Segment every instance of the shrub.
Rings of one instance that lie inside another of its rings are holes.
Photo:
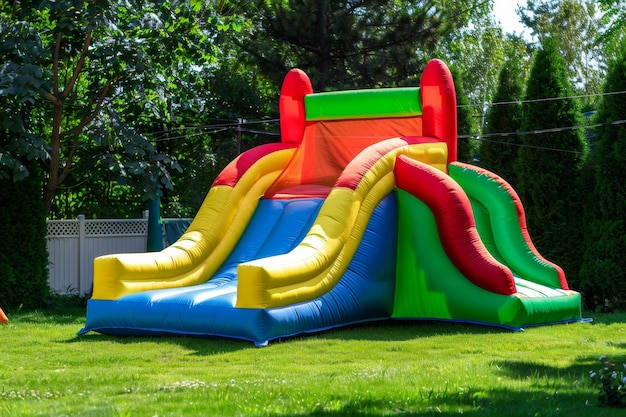
[[[3,232],[0,241],[0,305],[4,308],[12,308],[22,306],[29,308],[39,307],[43,305],[49,292],[48,277],[48,254],[46,244],[46,225],[43,202],[41,194],[42,187],[38,175],[32,174],[25,179],[17,182],[7,179],[0,180],[0,200],[2,204],[0,215],[3,221]]]
[[[600,391],[598,398],[600,406],[606,406],[623,408],[626,407],[626,364],[619,366],[609,361],[603,356],[599,358],[601,365],[600,369],[596,372],[590,371],[589,376]]]

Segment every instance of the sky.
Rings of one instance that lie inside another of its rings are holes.
[[[528,33],[528,30],[519,22],[519,18],[515,12],[515,11],[519,4],[523,5],[527,4],[525,0],[494,0],[494,12],[496,20],[500,22],[505,32],[514,32],[518,34],[524,32]]]

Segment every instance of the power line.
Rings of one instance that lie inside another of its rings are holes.
[[[269,120],[249,121],[236,121],[209,125],[191,126],[187,126],[154,132],[149,133],[153,136],[157,136],[170,134],[176,132],[194,130],[202,130],[202,132],[189,134],[179,134],[176,136],[169,136],[156,138],[152,139],[157,142],[161,142],[187,138],[196,136],[209,135],[237,128],[242,132],[246,132],[256,134],[276,136],[281,134],[274,132],[270,132],[240,127],[245,125],[276,123],[280,119],[267,119]]]
[[[626,91],[616,91],[618,92],[596,93],[592,94],[578,95],[562,97],[555,97],[543,98],[527,100],[518,100],[502,102],[496,102],[480,104],[468,104],[458,105],[457,108],[472,107],[483,107],[484,105],[491,106],[532,103],[539,102],[545,102],[562,100],[569,99],[573,99],[593,97],[602,97],[606,96],[615,95],[626,94]]]
[[[194,133],[176,136],[171,136],[160,138],[158,138],[152,139],[156,142],[163,142],[172,140],[183,139],[197,136],[201,136],[209,134],[213,134],[228,130],[229,130],[228,126],[223,128],[216,128],[210,131],[203,131],[198,133]]]
[[[213,134],[244,125],[277,123],[280,119],[274,119],[250,121],[238,122],[240,121],[229,121],[226,119],[221,119],[226,122],[207,125],[193,126],[187,126],[154,132],[151,132],[153,136],[168,134],[174,132],[192,130],[202,130],[206,132],[190,135],[180,135],[172,137],[154,139],[157,141],[165,141],[179,139],[191,136],[196,136],[204,134]],[[457,136],[460,140],[479,136],[483,138],[497,136],[503,137],[513,135],[525,135],[551,133],[569,130],[595,128],[607,124],[621,124],[625,121],[617,121],[608,123],[589,125],[535,130],[526,132],[507,132],[484,134],[466,134]],[[626,94],[626,90],[622,91],[582,95],[578,95],[563,97],[554,97],[525,100],[486,103],[487,106],[493,106],[555,101],[561,100]],[[240,131],[255,134],[274,136],[280,136],[278,132],[263,131],[245,128]],[[457,108],[470,107],[481,107],[481,104],[467,104],[457,106]]]
[[[231,121],[226,119],[222,119],[226,123],[219,123],[206,125],[192,126],[185,126],[177,127],[170,129],[152,132],[150,134],[154,136],[159,135],[163,135],[168,134],[173,132],[193,130],[214,130],[219,129],[219,131],[226,130],[235,127],[247,125],[276,123],[280,119],[273,119],[250,121],[244,121],[240,122],[237,120]],[[165,141],[172,138],[164,138]]]
[[[622,119],[622,120],[600,123],[578,126],[572,126],[552,128],[540,129],[530,131],[514,132],[498,132],[482,134],[465,134],[456,136],[460,139],[477,138],[475,139],[481,140],[481,138],[495,137],[518,136],[532,135],[549,133],[553,133],[581,129],[590,129],[610,125],[620,125],[626,123],[626,120]]]
[[[626,120],[618,120],[616,121],[576,126],[571,126],[541,129],[528,131],[502,132],[496,132],[481,134],[462,134],[457,136],[458,139],[466,139],[475,138],[476,140],[507,144],[515,146],[527,146],[529,145],[514,144],[510,142],[503,142],[491,141],[486,138],[495,137],[523,136],[562,132],[567,131],[583,129],[591,129],[608,125],[618,125],[625,124]],[[240,125],[235,121],[232,123],[186,127],[182,130],[202,129],[204,131],[198,133],[181,135],[155,139],[155,141],[165,141],[181,139],[208,134],[213,134],[229,130]],[[240,132],[263,135],[274,136],[280,136],[280,132],[265,131],[255,130],[257,129],[242,128]],[[241,125],[257,124],[262,123],[277,123],[280,119],[273,119],[271,120],[244,122]],[[163,133],[176,131],[176,128],[171,130],[161,132]],[[549,148],[535,147],[550,150],[558,150]]]
[[[495,141],[487,139],[481,138],[476,139],[482,142],[487,142],[491,143],[517,147],[522,148],[527,148],[541,150],[558,152],[565,153],[569,153],[582,155],[585,153],[583,152],[568,149],[556,148],[547,147],[543,146],[530,145],[518,143],[507,142]]]
[[[245,132],[255,134],[267,135],[272,136],[280,136],[280,133],[278,132],[262,131],[250,129],[241,129],[241,132]]]

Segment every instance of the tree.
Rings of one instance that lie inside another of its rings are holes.
[[[455,67],[451,67],[450,70],[454,81],[457,103],[457,130],[459,137],[457,147],[457,160],[462,162],[471,163],[474,158],[476,149],[474,136],[478,129],[473,110],[465,93],[459,72]]]
[[[436,7],[429,1],[391,2],[384,0],[365,1],[361,0],[323,1],[274,1],[256,0],[242,2],[240,12],[248,17],[249,23],[241,39],[237,44],[244,52],[254,57],[260,69],[278,85],[287,71],[293,67],[300,67],[310,76],[315,90],[340,89],[398,85],[417,79],[438,41],[453,29],[453,24],[466,24],[470,2],[447,2],[444,7]]]
[[[610,62],[603,96],[599,104],[595,122],[600,125],[596,130],[595,145],[590,160],[590,169],[595,187],[585,205],[585,255],[580,274],[581,280],[581,289],[586,296],[586,301],[590,308],[602,307],[621,308],[626,307],[626,260],[623,255],[626,251],[626,176],[623,167],[623,162],[626,158],[626,129],[623,124],[613,124],[613,122],[626,120],[626,96],[622,93],[626,88],[626,43],[621,50],[621,54]]]
[[[572,97],[572,89],[567,76],[566,64],[560,53],[556,40],[546,37],[542,42],[542,48],[537,51],[527,83],[521,130],[525,132],[540,132],[521,135],[521,146],[515,167],[518,191],[526,209],[529,231],[537,247],[546,257],[563,266],[567,274],[572,277],[578,272],[582,253],[581,240],[581,204],[578,190],[580,169],[586,153],[586,146],[581,130],[571,128],[582,125],[578,104]]]
[[[482,132],[487,105],[491,100],[497,86],[498,74],[504,62],[504,39],[502,30],[492,19],[489,14],[492,9],[487,9],[473,14],[471,24],[467,27],[457,28],[438,45],[436,54],[458,70],[458,83],[466,94],[469,106],[472,112],[472,117],[478,120],[478,130],[472,133],[478,134]]]
[[[166,146],[168,154],[176,155],[182,169],[181,173],[173,172],[173,180],[176,185],[174,192],[167,192],[162,200],[164,215],[189,217],[195,214],[214,180],[224,167],[240,153],[263,143],[279,141],[278,110],[278,94],[280,90],[261,74],[254,72],[245,55],[237,55],[229,56],[225,53],[220,59],[219,67],[204,70],[204,84],[195,98],[200,105],[189,106],[178,112],[178,123],[163,134],[163,140],[159,142]],[[225,39],[219,48],[225,50],[232,50],[229,46],[229,39]],[[204,124],[196,125],[202,120]]]
[[[147,199],[155,198],[172,186],[169,171],[178,168],[175,158],[161,154],[144,129],[158,121],[169,121],[174,108],[187,98],[194,86],[196,66],[207,65],[213,61],[214,51],[211,41],[221,23],[203,1],[140,0],[120,2],[65,0],[36,2],[25,0],[0,5],[1,50],[0,93],[2,108],[6,111],[2,126],[5,131],[15,133],[15,139],[1,150],[0,175],[18,180],[29,174],[19,159],[25,157],[45,162],[46,178],[43,195],[46,213],[51,212],[58,189],[78,170],[85,181],[106,179],[128,184]]]
[[[594,103],[595,95],[601,91],[605,68],[605,56],[598,39],[602,25],[601,19],[597,17],[596,1],[590,0],[529,0],[526,7],[519,7],[518,10],[522,23],[529,27],[541,43],[545,37],[560,38],[559,49],[564,57],[567,65],[569,77],[577,94],[589,96],[583,105],[587,108],[592,108]]]
[[[598,0],[602,14],[601,22],[603,29],[600,34],[600,42],[604,45],[608,57],[619,56],[621,53],[621,46],[625,40],[626,34],[624,30],[626,23],[626,1],[622,0]]]
[[[75,0],[14,1],[0,3],[0,178],[3,194],[2,207],[8,211],[2,218],[11,223],[12,246],[1,248],[0,273],[4,275],[3,291],[11,297],[8,302],[39,305],[46,294],[47,283],[45,245],[45,219],[56,206],[55,199],[64,185],[76,187],[72,197],[98,202],[101,196],[84,192],[115,184],[118,195],[130,194],[152,200],[172,187],[171,171],[179,168],[176,158],[162,152],[154,136],[154,127],[173,120],[177,110],[186,103],[198,84],[198,67],[212,64],[215,51],[211,40],[229,25],[200,0],[131,0],[125,1]],[[33,199],[43,204],[41,211]]]
[[[501,176],[514,186],[517,182],[514,168],[518,153],[518,147],[521,140],[516,133],[520,130],[522,119],[522,102],[524,94],[524,86],[526,70],[526,65],[522,55],[511,51],[500,71],[498,88],[494,95],[492,104],[487,113],[483,139],[479,148],[479,164]],[[525,49],[522,41],[518,38],[511,37],[509,40],[511,45],[515,45],[519,48]]]

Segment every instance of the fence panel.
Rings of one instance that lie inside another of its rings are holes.
[[[48,229],[47,242],[49,254],[49,282],[51,290],[60,294],[73,294],[88,295],[92,292],[93,278],[93,261],[95,257],[115,253],[145,252],[147,239],[148,219],[111,219],[85,220],[84,215],[75,220],[58,220],[48,221]]]
[[[77,220],[51,220],[47,222],[47,246],[49,254],[49,283],[51,290],[59,294],[65,295],[69,294],[90,295],[93,287],[93,259],[99,256],[116,253],[133,253],[146,251],[148,230],[148,220],[146,212],[146,217],[141,219],[108,219],[86,220],[83,215],[79,215]],[[192,219],[162,219],[162,225],[163,247],[175,241],[187,228]]]
[[[80,261],[79,260],[79,224],[78,220],[59,220],[57,221],[48,221],[47,245],[49,257],[49,281],[51,289],[58,293],[63,294],[75,292],[79,286],[78,282]]]

